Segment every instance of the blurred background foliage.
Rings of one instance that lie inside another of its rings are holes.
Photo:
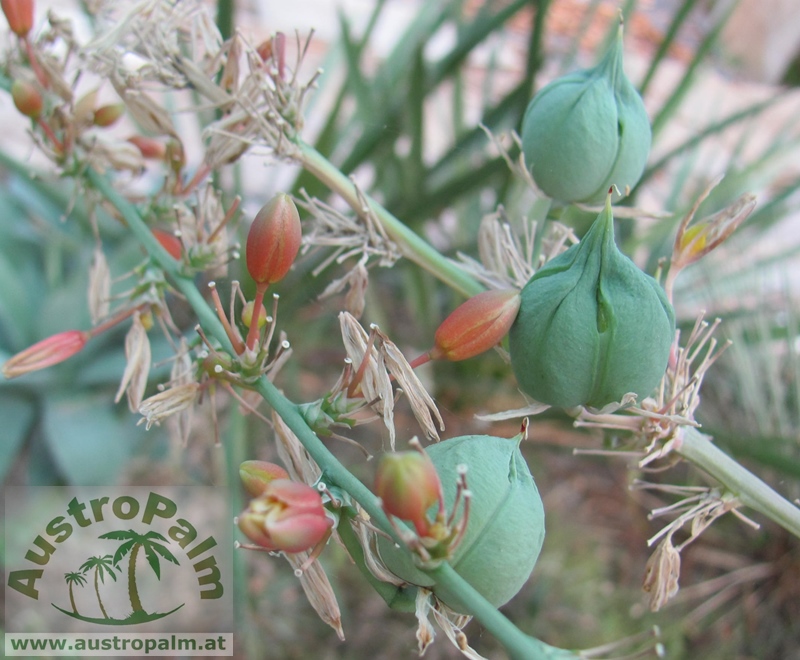
[[[800,496],[800,367],[797,306],[800,194],[797,59],[791,51],[782,71],[760,82],[729,46],[738,36],[726,31],[757,4],[725,0],[683,1],[520,0],[416,2],[407,24],[394,23],[399,2],[376,0],[357,14],[338,12],[338,39],[315,48],[324,73],[308,110],[306,139],[406,223],[448,254],[474,253],[480,219],[501,204],[512,223],[538,214],[532,196],[489,143],[481,124],[496,135],[519,128],[526,105],[538,87],[564,71],[592,64],[615,30],[618,6],[626,17],[626,71],[642,92],[654,126],[654,145],[647,172],[626,204],[669,214],[659,219],[619,220],[622,248],[650,273],[669,255],[677,224],[712,178],[727,175],[698,211],[701,218],[722,209],[745,191],[758,195],[758,208],[724,246],[678,278],[675,296],[680,328],[687,333],[701,309],[723,320],[719,336],[735,342],[707,376],[699,418],[718,443],[792,500]],[[551,412],[533,420],[525,450],[548,511],[548,537],[532,581],[504,610],[519,626],[557,646],[583,649],[658,627],[669,658],[800,658],[800,552],[797,541],[769,523],[756,532],[724,518],[684,553],[680,595],[663,612],[651,614],[640,595],[647,539],[658,529],[646,512],[664,501],[626,489],[638,472],[624,460],[572,455],[573,448],[604,447],[601,436],[572,429],[570,419]],[[123,329],[102,338],[67,363],[14,381],[0,381],[0,472],[7,484],[216,483],[230,491],[233,511],[240,507],[235,468],[243,458],[273,458],[265,426],[217,395],[218,425],[211,424],[207,400],[188,447],[175,446],[161,429],[144,430],[124,404],[112,402],[124,366]],[[0,361],[56,331],[89,327],[85,293],[95,240],[73,182],[32,175],[24,155],[0,150]],[[238,556],[239,658],[323,658],[408,657],[414,653],[413,617],[388,611],[336,547],[323,557],[341,600],[347,642],[342,644],[315,618],[287,564],[260,556]],[[279,383],[295,401],[313,400],[332,385],[343,356],[334,321],[340,300],[317,301],[317,296],[337,272],[333,266],[316,278],[310,273],[325,255],[311,254],[281,284],[281,323],[296,350]],[[414,266],[401,262],[394,269],[373,270],[364,321],[379,323],[412,357],[428,347],[433,330],[459,299]],[[509,369],[494,354],[464,363],[435,365],[422,371],[446,416],[449,436],[489,429],[472,416],[522,405]],[[143,261],[143,252],[112,219],[100,217],[104,249],[116,277]],[[249,187],[245,165],[219,178],[227,193],[241,192],[256,209],[273,191]],[[309,175],[290,170],[269,183],[325,198],[328,191]],[[220,26],[242,25],[267,9],[219,2]],[[500,647],[473,623],[469,639],[487,657],[502,658]],[[574,207],[555,210],[581,233],[594,215]],[[681,465],[663,479],[693,485],[705,484],[703,477]],[[372,467],[357,454],[338,447],[355,473],[369,481]],[[357,437],[375,454],[386,440],[371,426]],[[156,332],[152,332],[154,363],[170,354]],[[441,641],[425,657],[460,657]],[[399,417],[400,438],[417,433],[412,419]],[[169,364],[151,373],[151,390],[168,375]],[[502,424],[491,427],[495,435],[517,432]]]

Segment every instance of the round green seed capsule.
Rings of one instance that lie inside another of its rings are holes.
[[[651,131],[648,117],[641,98],[624,73],[623,64],[622,31],[621,26],[617,38],[597,67],[575,72],[554,80],[537,93],[527,108],[522,127],[522,145],[526,162],[536,183],[546,195],[564,202],[601,203],[612,184],[624,195],[626,188],[635,186],[644,171],[651,144]]]
[[[521,389],[537,401],[560,407],[584,405],[599,408],[622,399],[626,393],[635,393],[640,399],[650,394],[664,375],[675,330],[674,312],[660,285],[618,250],[614,240],[614,229],[609,194],[605,207],[583,239],[540,269],[523,288],[519,313],[509,333],[509,344],[511,364]]]
[[[529,578],[540,552],[544,538],[544,511],[540,495],[519,448],[520,436],[510,439],[481,435],[470,435],[447,440],[431,446],[426,450],[436,468],[442,483],[447,511],[451,511],[455,497],[459,466],[467,466],[466,479],[472,496],[466,533],[450,560],[454,570],[494,605],[498,607],[509,601],[522,587]],[[467,613],[468,606],[447,590],[433,585],[433,580],[416,566],[407,551],[382,538],[377,542],[381,558],[393,573],[413,584],[433,589],[438,598],[454,610]]]

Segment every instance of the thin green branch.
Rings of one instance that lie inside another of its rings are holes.
[[[706,436],[693,428],[686,428],[680,442],[676,443],[675,451],[693,464],[713,477],[735,495],[742,504],[758,511],[774,521],[796,536],[800,537],[800,509],[784,498],[772,488],[725,453]]]
[[[461,578],[449,564],[443,563],[435,569],[425,571],[441,586],[470,606],[470,614],[480,621],[482,625],[503,643],[512,660],[559,660],[576,659],[580,656],[570,651],[553,647],[525,634],[515,626],[497,609],[482,597],[471,585]]]
[[[308,452],[334,484],[348,493],[370,516],[373,524],[400,541],[382,509],[376,496],[333,455],[308,425],[296,405],[287,399],[265,376],[255,382],[255,388],[295,434]],[[138,210],[115,190],[107,178],[90,167],[85,172],[87,179],[120,213],[135,237],[172,280],[193,308],[206,332],[211,334],[230,351],[230,345],[221,323],[197,289],[193,280],[180,274],[180,264],[171,257],[155,238],[139,214]],[[444,564],[433,572],[446,583],[449,590],[459,595],[468,606],[473,614],[507,649],[512,658],[535,660],[559,657],[572,658],[577,657],[567,651],[558,651],[559,655],[552,655],[554,649],[523,633],[448,565]]]
[[[365,195],[361,197],[352,181],[343,174],[313,147],[298,139],[299,159],[301,164],[331,189],[336,192],[359,214],[364,212],[363,199],[369,206],[371,211],[377,218],[391,239],[397,243],[404,256],[417,264],[466,297],[470,297],[484,290],[482,285],[454,262],[445,257],[410,229],[382,206]]]

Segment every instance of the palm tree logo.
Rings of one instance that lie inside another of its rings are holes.
[[[53,607],[71,617],[95,624],[108,625],[134,625],[156,620],[165,617],[183,607],[183,603],[167,612],[147,612],[142,605],[136,578],[136,566],[139,553],[143,551],[148,564],[158,580],[161,581],[161,558],[178,566],[179,561],[166,546],[168,540],[159,533],[152,531],[142,534],[131,529],[114,531],[99,535],[100,539],[119,541],[120,544],[113,556],[109,554],[91,557],[81,565],[80,571],[65,574],[65,579],[69,587],[69,594],[72,611],[60,607],[52,602]],[[116,581],[116,570],[121,570],[120,563],[128,556],[127,579],[127,588],[132,611],[127,617],[120,619],[109,617],[100,597],[98,580],[104,583],[106,574]],[[94,587],[103,617],[88,617],[78,614],[73,595],[73,584],[86,585],[85,574],[94,569]]]
[[[107,573],[115,582],[117,578],[115,571],[118,568],[114,565],[112,555],[108,554],[103,556],[95,556],[91,557],[81,565],[80,569],[84,575],[94,568],[94,587],[100,609],[105,620],[109,618],[100,596],[98,580],[104,583],[104,578]]]
[[[148,616],[143,607],[140,598],[136,578],[136,563],[139,552],[143,549],[148,563],[159,582],[161,578],[161,568],[160,557],[178,566],[179,561],[162,542],[167,543],[167,539],[159,533],[152,531],[142,534],[130,529],[114,531],[103,534],[98,538],[121,541],[113,557],[113,562],[117,567],[125,556],[129,555],[127,576],[128,580],[128,593],[133,611],[132,617],[139,619]]]
[[[76,584],[82,587],[86,584],[86,579],[82,572],[67,572],[64,577],[69,589],[69,598],[73,613],[77,614],[77,610],[74,598],[73,587]]]

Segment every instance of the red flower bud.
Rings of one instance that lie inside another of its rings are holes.
[[[180,261],[182,256],[182,245],[180,239],[173,234],[156,228],[151,230],[155,237],[162,246],[176,261]]]
[[[257,460],[249,460],[244,462],[240,465],[239,472],[243,485],[248,494],[253,497],[257,497],[263,494],[268,484],[278,479],[290,479],[286,470],[280,466],[269,462]]]
[[[12,85],[11,90],[12,98],[15,106],[21,114],[30,118],[36,119],[40,116],[43,106],[43,100],[41,94],[33,84],[21,80],[15,80]]]
[[[257,284],[264,285],[276,282],[283,278],[289,270],[300,248],[302,236],[298,211],[291,197],[286,194],[278,194],[259,211],[250,228],[246,244],[246,260],[248,272]]]
[[[163,142],[150,138],[136,135],[128,138],[127,141],[137,147],[144,158],[162,160],[166,158],[166,146]]]
[[[34,7],[33,0],[0,0],[0,5],[12,31],[20,37],[25,37],[33,27]]]
[[[431,524],[427,517],[427,513],[431,506],[439,501],[442,490],[440,479],[432,462],[426,454],[416,451],[384,454],[377,468],[375,480],[375,492],[381,499],[386,512],[397,517],[412,522],[419,536],[427,536]]]
[[[269,551],[280,551],[295,553],[310,549],[318,544],[328,535],[333,522],[326,514],[319,492],[307,485],[285,479],[277,479],[266,484],[262,494],[251,501],[249,507],[238,517],[238,527],[253,542]]]
[[[516,317],[520,304],[520,296],[518,290],[499,290],[485,291],[469,299],[454,310],[441,324],[435,334],[435,346],[430,352],[431,358],[455,361],[467,359],[483,353],[498,344],[508,332]]]
[[[115,104],[110,104],[102,106],[95,111],[94,114],[93,122],[96,126],[103,127],[107,127],[113,124],[124,114],[125,108],[124,104],[120,103]]]
[[[33,345],[7,360],[2,368],[4,376],[9,379],[34,371],[40,370],[64,361],[81,351],[89,338],[89,333],[75,330],[71,330],[56,334]]]

